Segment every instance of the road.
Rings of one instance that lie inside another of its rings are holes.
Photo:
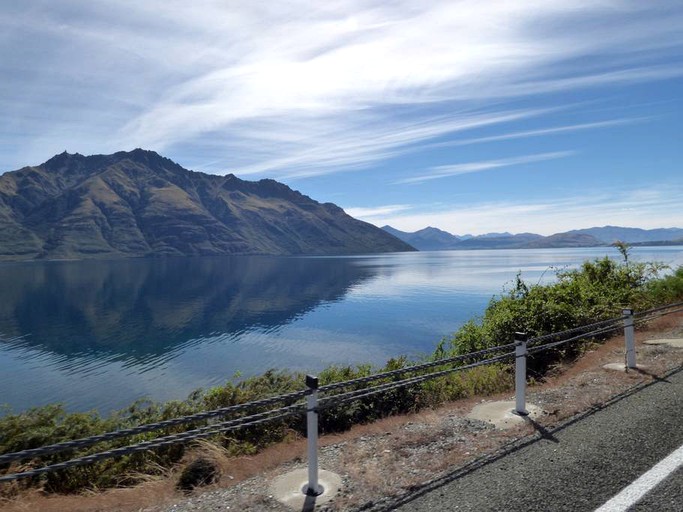
[[[617,495],[633,495],[632,489],[622,491],[673,453],[675,471],[667,476],[628,510],[636,511],[679,512],[683,509],[683,469],[680,465],[683,441],[683,367],[668,376],[619,398],[603,408],[574,420],[545,434],[542,439],[527,443],[505,455],[470,470],[458,471],[397,502],[382,505],[382,510],[398,510],[406,512],[463,511],[549,512],[572,511],[593,511],[602,507],[604,511],[615,512],[622,509],[611,507],[610,501]]]

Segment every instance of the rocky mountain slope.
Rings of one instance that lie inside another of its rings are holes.
[[[25,168],[0,175],[0,259],[124,257],[160,255],[272,254],[281,255],[308,254],[348,254],[415,250],[410,245],[372,225],[352,218],[333,203],[321,204],[275,180],[244,181],[232,175],[220,176],[189,171],[154,152],[137,149],[130,152],[91,156],[63,153],[38,166]]]

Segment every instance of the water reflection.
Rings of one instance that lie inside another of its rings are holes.
[[[0,264],[0,403],[7,403],[16,411],[60,400],[72,410],[98,409],[103,412],[125,406],[143,395],[158,400],[184,398],[192,390],[222,383],[238,371],[246,377],[275,367],[314,372],[331,364],[383,363],[393,355],[430,353],[437,342],[471,318],[482,313],[488,301],[520,272],[529,283],[548,282],[554,278],[553,269],[576,266],[586,259],[617,254],[613,248],[432,252],[332,258],[225,257],[143,260],[8,263]],[[674,266],[683,264],[683,247],[634,248],[633,260],[661,260]]]
[[[317,259],[253,257],[225,257],[221,258],[172,258],[160,260],[140,260],[30,263],[0,266],[0,332],[6,344],[35,348],[64,356],[93,355],[108,357],[114,355],[148,361],[151,356],[167,356],[188,341],[219,335],[236,335],[255,329],[267,331],[280,328],[324,302],[335,302],[342,298],[348,289],[371,277],[376,272],[346,259],[327,260]]]

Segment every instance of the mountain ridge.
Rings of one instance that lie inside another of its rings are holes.
[[[683,229],[677,228],[661,228],[649,230],[611,226],[598,227],[568,231],[547,236],[531,233],[512,234],[508,233],[490,233],[474,236],[459,236],[434,228],[427,228],[412,233],[401,231],[388,225],[381,228],[412,245],[419,250],[446,250],[523,248],[558,248],[606,246],[618,241],[636,245],[645,245],[650,242],[659,245],[671,245],[683,242]],[[445,240],[449,242],[439,244],[436,238],[430,238],[429,243],[425,243],[424,238],[417,235],[425,231],[425,229],[437,230],[442,234],[439,240]],[[453,238],[447,239],[446,235]]]
[[[351,217],[333,203],[320,203],[272,179],[253,182],[242,180],[231,174],[221,176],[186,170],[178,164],[154,152],[137,148],[131,152],[86,156],[64,152],[37,166],[30,166],[0,175],[0,259],[132,257],[171,255],[262,254],[283,255],[305,254],[316,255],[350,254],[415,250],[411,246],[374,226]]]

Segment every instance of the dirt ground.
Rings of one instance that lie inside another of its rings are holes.
[[[605,371],[603,364],[624,362],[624,338],[620,335],[591,348],[578,360],[555,369],[551,375],[528,389],[528,402],[540,407],[545,413],[534,423],[526,423],[508,430],[500,430],[487,423],[466,417],[476,404],[487,401],[513,399],[511,394],[457,401],[436,409],[423,411],[413,415],[393,417],[367,425],[356,426],[346,433],[321,437],[320,467],[338,474],[342,479],[342,489],[331,502],[319,509],[333,511],[371,509],[441,477],[456,468],[477,463],[502,452],[513,443],[539,436],[576,415],[600,407],[614,397],[659,378],[670,371],[683,366],[683,349],[664,345],[645,345],[643,341],[655,338],[683,337],[683,312],[662,317],[637,331],[637,360],[640,370],[625,372]],[[218,483],[185,496],[174,489],[181,467],[136,487],[72,496],[44,496],[38,490],[23,494],[16,499],[0,501],[0,510],[11,512],[39,510],[46,512],[68,511],[145,512],[177,511],[284,511],[289,510],[275,500],[269,489],[269,483],[277,476],[296,469],[305,468],[305,440],[297,439],[274,446],[255,456],[228,459],[214,449],[206,446],[198,451],[219,461],[223,475]]]

